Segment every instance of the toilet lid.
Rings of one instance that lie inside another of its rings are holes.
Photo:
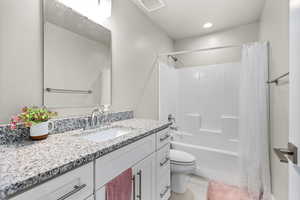
[[[190,163],[195,161],[196,160],[194,156],[190,154],[185,152],[172,149],[170,151],[170,160],[172,161],[186,163]]]

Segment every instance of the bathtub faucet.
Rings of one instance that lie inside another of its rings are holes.
[[[172,123],[170,127],[171,130],[178,131],[178,127],[176,125],[176,121],[175,117],[171,114],[169,114],[168,117],[168,122]]]

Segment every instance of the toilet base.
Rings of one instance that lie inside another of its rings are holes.
[[[190,177],[189,176],[188,174],[182,173],[172,173],[171,176],[171,188],[172,192],[178,193],[181,194],[185,193],[187,189],[187,185]]]

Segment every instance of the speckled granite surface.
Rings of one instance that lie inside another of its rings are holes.
[[[47,140],[36,142],[26,142],[18,145],[4,146],[5,145],[0,146],[0,199],[6,199],[11,196],[19,193],[37,185],[85,164],[109,153],[168,127],[169,124],[152,120],[138,119],[131,119],[113,123],[112,126],[119,126],[133,128],[132,132],[118,138],[104,142],[99,143],[90,141],[77,136],[81,134],[80,130],[59,134],[50,135]]]
[[[66,118],[50,120],[54,122],[54,127],[50,134],[64,133],[64,132],[81,129],[84,128],[89,128],[89,127],[91,123],[91,117],[89,116],[77,116],[79,117]],[[29,139],[29,128],[26,128],[21,125],[18,126],[18,129],[14,130],[11,130],[9,125],[1,125],[0,128],[0,145],[4,145],[17,143],[24,142],[24,141]],[[97,116],[97,124],[100,125],[104,123],[109,120],[111,122],[113,122],[122,120],[131,119],[134,117],[133,111],[125,111],[123,112],[115,112],[111,113],[106,116]]]

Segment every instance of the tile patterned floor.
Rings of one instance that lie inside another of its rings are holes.
[[[180,194],[172,193],[170,200],[207,200],[208,181],[196,176],[192,176],[189,182],[187,191],[183,194]]]

